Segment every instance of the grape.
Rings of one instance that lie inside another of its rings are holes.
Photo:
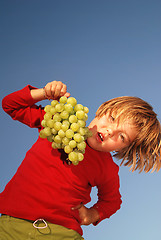
[[[68,129],[66,132],[66,137],[70,139],[71,138],[74,136],[74,131],[72,129]]]
[[[48,127],[53,128],[54,126],[54,122],[55,124],[54,120],[50,119],[46,122],[46,123]]]
[[[85,115],[85,112],[82,110],[80,110],[76,112],[76,115],[78,119],[84,119]]]
[[[42,126],[45,127],[47,126],[46,120],[42,120],[41,123]]]
[[[82,137],[79,133],[75,133],[77,134],[74,134],[74,140],[77,142],[81,142],[82,141]]]
[[[67,144],[64,148],[64,151],[69,154],[70,153],[71,153],[73,149],[68,145]]]
[[[45,127],[43,130],[43,132],[46,136],[50,136],[51,134],[51,129],[49,127]]]
[[[53,100],[51,103],[51,106],[55,107],[58,103],[58,101],[57,100]]]
[[[70,113],[73,112],[73,106],[70,104],[66,104],[64,107],[65,110]]]
[[[79,125],[76,123],[72,123],[70,127],[74,132],[77,132],[79,128]]]
[[[72,151],[73,152],[69,153],[69,161],[70,159],[73,163],[73,161],[77,161],[78,159],[78,157],[77,153]]]
[[[69,128],[70,124],[68,120],[64,120],[62,123],[65,125],[68,125]]]
[[[88,107],[84,107],[84,109],[83,109],[85,113],[88,113],[89,111]]]
[[[58,143],[57,146],[58,149],[62,149],[62,144],[60,143]]]
[[[58,135],[56,135],[54,139],[55,142],[57,143],[61,143],[62,142],[62,138]]]
[[[46,105],[44,109],[45,112],[49,112],[51,108],[51,105]]]
[[[61,149],[61,144],[59,143],[52,142],[52,148],[55,149]]]
[[[52,147],[53,149],[57,149],[57,144],[54,142],[52,142]]]
[[[86,126],[86,122],[83,120],[78,120],[78,122],[77,122],[80,127],[85,127]]]
[[[67,97],[63,96],[59,99],[59,102],[65,104],[67,101]]]
[[[71,115],[69,118],[69,122],[72,123],[76,123],[77,121],[77,117],[75,115]]]
[[[47,135],[47,140],[50,142],[54,141],[53,140],[53,135],[49,135],[48,137]]]
[[[44,116],[44,120],[46,120],[46,121],[52,118],[52,114],[49,112],[47,112]]]
[[[82,104],[78,104],[74,107],[74,111],[77,112],[79,110],[83,110],[84,108]]]
[[[63,110],[60,114],[60,117],[63,119],[68,119],[69,115],[69,113],[68,112],[64,110],[64,112]]]
[[[77,100],[73,97],[69,97],[67,100],[67,103],[72,105],[73,107],[77,104]]]
[[[77,100],[72,97],[67,98],[63,96],[58,100],[60,101],[55,100],[51,101],[51,105],[46,105],[44,109],[45,113],[44,118],[41,122],[43,128],[39,134],[40,138],[45,139],[45,138],[50,142],[53,149],[63,149],[68,156],[67,163],[75,165],[79,165],[77,164],[84,159],[84,155],[86,146],[86,139],[92,135],[86,124],[88,117],[87,113],[89,112],[89,109],[81,104],[77,104]]]
[[[53,116],[56,112],[57,112],[55,108],[53,107],[51,107],[50,112]]]
[[[84,157],[83,153],[78,152],[77,154],[79,162],[80,160],[81,162],[84,158]]]
[[[62,126],[61,127],[64,132],[66,132],[68,130],[69,126],[66,124],[62,124]]]
[[[63,139],[62,137],[62,142],[65,146],[69,144],[70,140],[69,138],[65,137]]]
[[[42,129],[39,134],[40,137],[44,139],[47,137],[45,133],[44,134],[44,129]]]
[[[71,148],[75,148],[77,145],[76,141],[75,140],[71,140],[69,143],[69,145]]]
[[[79,161],[78,158],[77,160],[73,160],[72,163],[74,165],[78,165]]]
[[[85,121],[89,120],[88,119],[88,116],[86,112],[85,115],[83,119]]]
[[[92,132],[90,131],[89,131],[88,127],[85,127],[85,136],[87,137],[91,137],[92,136]]]
[[[60,122],[61,121],[61,117],[59,113],[57,113],[53,116],[53,120],[56,122]]]
[[[56,111],[58,112],[62,112],[64,109],[64,104],[62,103],[58,103],[55,107]]]
[[[54,129],[56,128],[52,128],[51,131],[52,134],[55,135],[57,134],[57,130]]]
[[[84,150],[86,147],[86,143],[83,141],[77,144],[77,148],[80,150]]]
[[[62,125],[61,122],[55,122],[54,125],[55,130],[59,131],[60,130]]]
[[[83,137],[86,133],[86,132],[85,128],[81,127],[80,127],[78,131]]]
[[[65,133],[61,128],[58,132],[58,134],[61,138],[65,137]]]

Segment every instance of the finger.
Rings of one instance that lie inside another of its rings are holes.
[[[78,210],[83,206],[84,206],[82,202],[80,204],[76,206],[71,208],[73,210]]]
[[[45,92],[49,100],[50,99],[56,99],[60,97],[61,87],[62,89],[63,83],[59,81],[60,82],[56,81],[51,81],[53,82],[49,82],[45,87]]]
[[[64,83],[61,90],[61,96],[66,96],[68,98],[70,95],[71,94],[67,92],[67,87]]]
[[[63,83],[60,94],[62,95],[60,96],[64,96],[66,94],[67,90],[67,86],[64,84]]]
[[[52,99],[52,95],[51,88],[53,87],[54,89],[54,85],[56,88],[56,81],[52,81],[54,82],[51,82],[47,84],[46,83],[45,89],[46,97],[47,95],[48,99]]]
[[[49,92],[48,87],[49,86],[45,86],[44,89],[45,93],[45,97],[50,100]]]
[[[52,86],[51,91],[52,96],[54,99],[58,99],[61,95],[61,91],[63,84],[62,82],[58,82]]]
[[[62,96],[66,96],[68,98],[70,95],[71,94],[67,92],[67,86],[60,81],[53,81],[48,83],[47,83],[45,87],[44,88],[46,97],[49,99],[58,99]]]
[[[53,100],[54,98],[57,85],[57,83],[58,82],[55,81],[51,82],[50,89],[50,95]]]
[[[63,95],[67,97],[67,98],[70,97],[70,92],[69,94],[68,92]]]

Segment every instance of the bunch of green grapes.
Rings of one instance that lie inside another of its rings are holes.
[[[51,105],[46,105],[44,109],[45,113],[44,118],[41,123],[43,127],[39,134],[41,138],[47,138],[52,144],[52,149],[63,149],[68,156],[68,163],[72,163],[76,165],[84,159],[84,155],[86,146],[86,139],[92,135],[86,124],[88,117],[87,113],[89,112],[89,109],[81,104],[77,104],[77,100],[73,97],[65,98],[67,97],[63,96],[59,100],[59,102],[56,100],[51,101]]]

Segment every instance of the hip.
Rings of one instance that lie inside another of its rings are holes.
[[[77,232],[73,230],[60,225],[55,224],[51,223],[48,222],[43,219],[39,219],[35,221],[32,221],[13,217],[6,215],[2,215],[0,218],[0,236],[1,236],[0,240],[24,240],[28,239],[37,240],[41,239],[42,240],[62,240],[68,238],[66,239],[73,240],[84,240],[84,238]]]

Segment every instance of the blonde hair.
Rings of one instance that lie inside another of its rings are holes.
[[[152,168],[152,172],[156,170],[157,172],[161,167],[161,127],[160,123],[157,118],[157,114],[153,110],[152,106],[143,100],[137,97],[124,96],[122,97],[118,97],[110,100],[102,104],[98,109],[96,113],[96,117],[100,118],[102,116],[107,113],[112,114],[116,120],[121,121],[125,121],[126,119],[131,120],[132,124],[136,127],[137,131],[137,136],[133,142],[129,146],[125,148],[120,151],[116,152],[115,156],[119,159],[122,159],[121,165],[123,164],[126,166],[131,166],[130,170],[134,171],[138,168],[141,173],[143,170],[146,172],[150,171]]]

